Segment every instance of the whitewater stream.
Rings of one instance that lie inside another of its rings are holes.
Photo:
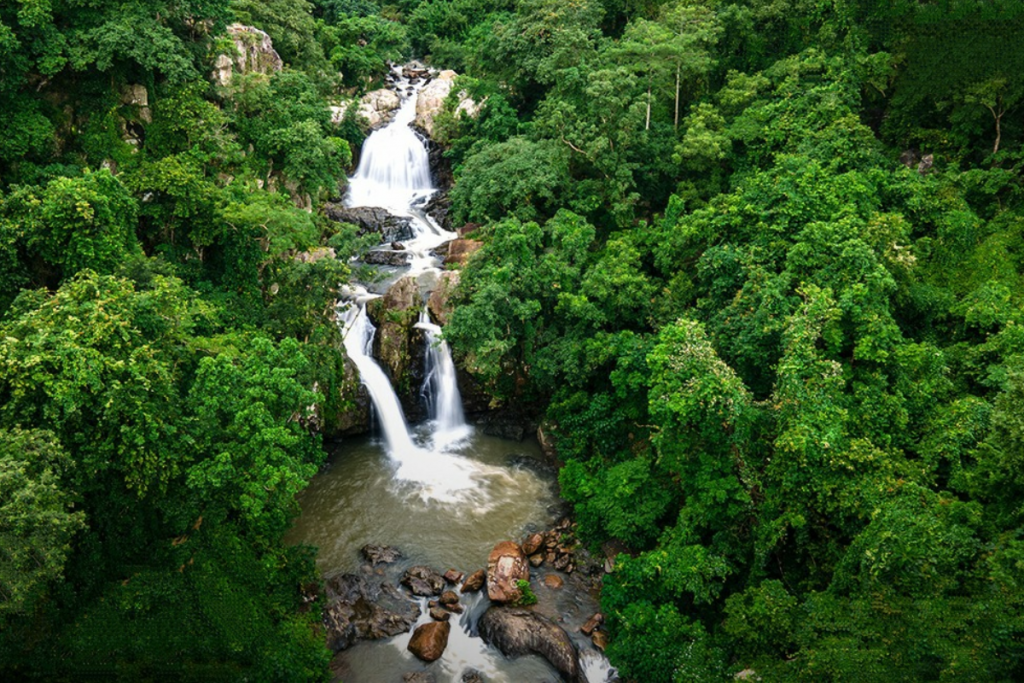
[[[359,286],[348,288],[346,301],[339,303],[339,317],[344,329],[345,348],[372,400],[376,427],[372,436],[347,439],[330,455],[328,463],[299,497],[302,512],[288,535],[289,542],[318,546],[317,564],[322,575],[368,572],[358,550],[366,544],[390,545],[400,550],[403,556],[391,573],[421,563],[443,572],[451,567],[468,574],[483,567],[495,543],[549,528],[563,509],[555,493],[554,473],[541,465],[539,444],[533,439],[520,443],[487,436],[466,423],[451,356],[442,331],[423,310],[417,325],[427,340],[422,393],[430,420],[410,428],[388,377],[372,356],[374,327],[366,313],[366,303],[377,296]],[[441,264],[430,250],[457,236],[440,228],[421,208],[436,191],[431,179],[426,144],[410,125],[415,117],[416,88],[400,77],[396,88],[405,98],[391,123],[369,135],[364,145],[358,170],[349,182],[348,206],[374,206],[411,219],[414,238],[402,244],[412,257],[401,274],[416,276],[424,296],[436,281]],[[543,683],[561,680],[547,661],[533,655],[510,660],[475,636],[475,622],[489,605],[485,592],[460,596],[466,611],[452,617],[452,630],[443,657],[427,665],[406,650],[412,631],[385,640],[363,641],[337,655],[332,665],[336,678],[347,683],[400,683],[409,672],[430,672],[438,683],[459,682],[467,671],[476,670],[489,683]],[[589,683],[603,683],[610,677],[607,661],[568,624],[579,624],[597,609],[592,596],[576,591],[547,589],[539,580],[548,570],[532,571],[533,586],[547,615],[564,622],[577,642]],[[423,600],[419,623],[430,621]]]

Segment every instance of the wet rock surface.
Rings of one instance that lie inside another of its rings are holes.
[[[420,565],[408,568],[403,575],[400,583],[408,588],[413,595],[423,597],[430,597],[439,595],[445,587],[445,581],[442,575],[428,567]]]
[[[424,381],[424,364],[422,360],[426,349],[426,336],[415,326],[423,305],[418,284],[415,278],[406,275],[391,286],[383,297],[371,301],[367,307],[367,312],[377,329],[374,339],[373,352],[377,361],[388,376],[401,402],[406,418],[412,423],[426,418],[424,406],[420,398],[420,391]]]
[[[461,588],[461,593],[471,593],[479,591],[483,587],[486,580],[486,574],[485,570],[477,570],[466,579]]]
[[[324,206],[325,215],[330,219],[339,222],[347,223],[357,226],[360,235],[371,234],[376,234],[380,235],[382,243],[411,240],[415,235],[409,218],[393,215],[385,209],[378,207],[346,207],[339,203],[329,203]]]
[[[398,549],[385,545],[367,544],[362,547],[360,551],[363,558],[373,566],[394,563],[402,557],[401,553]]]
[[[408,650],[421,660],[429,662],[435,661],[441,657],[447,645],[451,627],[449,621],[433,621],[421,625],[416,628],[408,645]]]
[[[488,557],[487,578],[487,589],[488,597],[494,602],[502,603],[516,602],[522,598],[523,593],[517,584],[521,581],[529,581],[529,566],[527,559],[519,545],[510,541],[505,541],[496,545]]]
[[[530,654],[535,654],[545,658],[567,681],[579,681],[580,673],[576,647],[565,630],[550,620],[528,609],[499,606],[493,606],[486,611],[478,622],[478,630],[484,641],[500,650],[506,656],[512,658]]]
[[[327,579],[326,586],[327,604],[324,609],[323,622],[328,647],[337,652],[351,646],[358,640],[370,640],[390,637],[407,631],[415,622],[419,615],[419,606],[402,595],[400,591],[388,582],[375,584],[360,575],[344,574]]]

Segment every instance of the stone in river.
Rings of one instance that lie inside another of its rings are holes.
[[[500,606],[492,606],[479,618],[478,627],[481,638],[498,649],[506,656],[512,658],[529,654],[537,654],[544,658],[568,681],[579,681],[581,673],[579,667],[576,648],[568,634],[554,622],[530,610]]]
[[[562,588],[564,584],[564,580],[560,576],[556,574],[548,574],[543,581],[544,585],[552,589],[558,589]]]
[[[453,584],[457,584],[464,578],[464,574],[454,569],[449,569],[444,573],[443,577],[448,583]]]
[[[408,645],[408,650],[421,660],[429,662],[435,661],[441,657],[447,645],[451,627],[448,621],[434,621],[423,624],[416,628]]]
[[[544,560],[544,554],[539,553],[529,556],[529,561],[532,567],[538,567],[543,564]]]
[[[402,585],[406,586],[415,596],[427,597],[439,595],[443,589],[445,584],[443,577],[437,572],[425,566],[414,566],[407,570],[400,581]]]
[[[432,672],[421,671],[419,672],[411,672],[403,675],[403,683],[436,683],[436,678]]]
[[[486,574],[484,570],[478,570],[472,574],[466,579],[461,588],[461,593],[467,593],[479,591],[483,586],[486,580]]]
[[[539,533],[535,533],[526,539],[523,544],[522,547],[523,552],[528,555],[532,555],[538,552],[544,542],[544,536]]]
[[[444,609],[439,606],[429,608],[429,613],[432,619],[436,621],[448,621],[450,617],[451,613]]]
[[[459,603],[459,599],[458,595],[452,591],[446,591],[441,594],[439,600],[440,604],[446,606]]]
[[[518,581],[529,581],[529,565],[523,552],[519,545],[510,541],[503,541],[495,546],[488,557],[487,580],[487,587],[488,597],[494,602],[502,603],[518,601],[522,596],[522,592],[518,585]]]
[[[594,613],[580,629],[583,634],[589,636],[603,623],[604,619],[603,614],[599,613]]]
[[[367,544],[362,547],[360,551],[364,558],[374,566],[381,564],[390,564],[396,561],[402,557],[401,553],[398,549],[385,545]]]

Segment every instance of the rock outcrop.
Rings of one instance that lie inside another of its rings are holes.
[[[431,81],[420,90],[417,96],[415,125],[422,130],[429,136],[433,137],[436,116],[444,109],[445,101],[452,89],[457,73],[451,70],[446,70],[441,72]],[[456,116],[464,115],[474,117],[479,113],[480,106],[464,92],[459,92],[460,102],[456,109]]]
[[[426,418],[425,410],[420,398],[420,392],[424,379],[424,357],[426,341],[424,333],[415,327],[423,305],[417,280],[410,275],[398,280],[383,297],[371,301],[366,309],[377,330],[374,340],[373,355],[389,377],[409,422],[415,422]]]
[[[567,633],[553,622],[527,609],[492,606],[483,614],[478,623],[478,631],[483,640],[497,648],[506,656],[512,658],[524,655],[535,654],[545,658],[568,682],[573,683],[580,680],[580,671],[576,647]]]
[[[360,235],[376,233],[380,235],[382,243],[397,242],[412,239],[414,235],[410,219],[393,215],[385,209],[377,207],[347,207],[339,203],[325,204],[324,211],[326,216],[334,221],[352,224],[358,227]]]
[[[376,129],[382,127],[391,121],[394,113],[401,106],[401,101],[398,95],[391,89],[385,88],[366,93],[361,99],[356,113],[367,121],[371,129]]]
[[[415,622],[419,614],[419,606],[402,595],[400,591],[387,582],[376,585],[371,584],[363,577],[351,574],[344,574],[327,579],[326,590],[328,601],[323,613],[323,621],[327,644],[334,651],[345,649],[361,639],[380,639],[406,632]]]
[[[430,662],[437,660],[441,657],[447,645],[451,627],[449,621],[433,621],[421,625],[416,628],[408,645],[409,651],[423,661]]]
[[[252,73],[269,74],[283,69],[283,61],[273,46],[270,36],[260,29],[235,23],[227,26],[227,33],[234,46],[234,55],[219,54],[215,61],[212,76],[215,83],[222,87],[230,86],[234,74],[248,74]]]
[[[522,591],[516,583],[529,580],[529,565],[526,557],[519,545],[510,541],[504,541],[497,544],[491,552],[488,559],[487,574],[487,587],[488,597],[494,602],[500,603],[515,602],[522,598]]]
[[[428,298],[428,308],[434,320],[441,326],[447,325],[454,310],[450,300],[460,280],[460,275],[458,271],[444,271],[439,274],[437,283]]]

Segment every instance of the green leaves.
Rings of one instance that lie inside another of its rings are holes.
[[[74,496],[63,480],[72,463],[51,431],[15,429],[10,430],[0,429],[0,549],[0,621],[13,614],[29,613],[46,594],[49,583],[61,578],[73,535],[83,526],[84,513],[72,511]]]

